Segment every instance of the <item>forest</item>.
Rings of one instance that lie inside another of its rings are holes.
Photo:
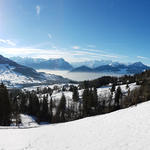
[[[144,72],[133,76],[113,77],[106,76],[95,80],[89,81],[80,82],[79,84],[75,85],[63,85],[62,88],[55,86],[52,88],[48,87],[42,88],[44,89],[39,88],[31,91],[19,89],[8,89],[2,82],[0,85],[0,126],[8,126],[12,124],[19,126],[21,122],[20,118],[20,114],[27,114],[35,117],[37,122],[40,124],[42,122],[53,123],[57,123],[70,121],[80,119],[86,117],[108,113],[121,109],[127,108],[133,105],[150,100],[150,71],[146,71]],[[107,84],[111,85],[110,92],[109,96],[102,95],[97,94],[97,88],[109,85]],[[72,92],[72,101],[68,102],[64,92],[68,92]],[[57,93],[61,92],[62,93],[59,101],[56,100],[52,95],[54,92]],[[129,87],[130,83],[136,83],[139,87],[131,91]],[[122,91],[120,87],[122,85],[126,85],[127,92],[125,95]],[[83,91],[81,95],[79,94],[79,90]]]

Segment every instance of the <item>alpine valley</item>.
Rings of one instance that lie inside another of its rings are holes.
[[[12,87],[21,86],[27,86],[36,85],[45,84],[62,83],[66,83],[70,82],[70,80],[57,75],[51,74],[47,74],[43,72],[38,72],[35,70],[33,68],[22,65],[19,64],[7,58],[0,55],[0,80],[5,84],[8,86]]]

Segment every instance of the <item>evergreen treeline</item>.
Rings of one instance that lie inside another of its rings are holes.
[[[127,75],[120,77],[116,77],[106,76],[93,80],[88,81],[90,80],[84,81],[79,83],[79,87],[82,89],[95,87],[98,88],[102,86],[104,86],[110,84],[110,83],[118,85],[125,84],[128,82],[128,83],[132,83],[136,82],[137,76],[139,75],[130,76],[132,75]]]

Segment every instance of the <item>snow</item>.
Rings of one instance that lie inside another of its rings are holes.
[[[34,117],[28,115],[22,114],[20,116],[21,122],[21,126],[19,127],[25,128],[38,127],[39,126],[36,122]]]
[[[24,129],[0,129],[0,149],[3,150],[50,150],[48,149],[57,150],[135,150],[146,150],[150,149],[149,139],[150,135],[150,102],[146,102],[141,104],[136,107],[135,106],[130,108],[118,111],[104,115],[94,117],[90,117],[76,121],[73,121],[68,123],[64,123],[51,125],[47,125],[36,128]]]
[[[109,96],[111,87],[109,84],[108,86],[104,86],[97,89],[97,91],[98,95],[107,96]],[[130,91],[134,90],[134,89],[139,87],[139,86],[135,84],[137,83],[131,83],[130,85],[129,83],[129,88],[126,88],[126,84],[122,85],[120,85],[121,89],[124,94],[128,92],[128,89],[130,89]],[[116,86],[116,90],[117,88],[119,86]]]
[[[0,81],[2,81],[7,87],[11,88],[15,87],[19,87],[24,84],[26,85],[29,84],[29,85],[32,84],[44,84],[61,83],[68,83],[69,81],[69,79],[64,78],[61,76],[56,75],[52,74],[41,73],[37,73],[39,78],[38,79],[34,77],[32,77],[26,76],[22,74],[15,71],[16,66],[11,66],[8,64],[0,64]]]
[[[7,84],[9,83],[10,85],[15,86],[15,84],[20,84],[35,83],[33,82],[37,83],[40,83],[40,81],[35,80],[32,78],[27,77],[19,73],[17,73],[13,71],[14,67],[10,66],[7,64],[0,64],[0,81],[2,81]]]

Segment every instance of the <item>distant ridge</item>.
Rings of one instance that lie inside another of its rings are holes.
[[[82,66],[77,68],[76,68],[71,71],[72,72],[92,72],[94,70],[86,66]]]
[[[107,73],[126,74],[131,74],[140,73],[146,70],[150,69],[150,67],[146,65],[145,66],[142,62],[138,62],[127,64],[120,63],[118,62],[114,62],[110,60],[99,60],[101,61],[95,60],[91,61],[77,62],[70,63],[66,61],[62,58],[54,59],[48,59],[48,60],[41,58],[36,58],[24,57],[26,58],[18,57],[11,57],[12,60],[22,65],[34,68],[35,69],[40,69],[59,70],[67,70],[71,72],[94,72]]]
[[[94,68],[90,68],[86,66],[84,66],[78,67],[70,71],[73,72],[94,72],[109,73],[124,74],[133,74],[140,73],[146,70],[149,70],[150,68],[150,67],[145,65],[141,62],[135,62],[135,63],[127,65],[118,63],[112,64],[114,63],[112,63],[108,65],[104,65]]]

